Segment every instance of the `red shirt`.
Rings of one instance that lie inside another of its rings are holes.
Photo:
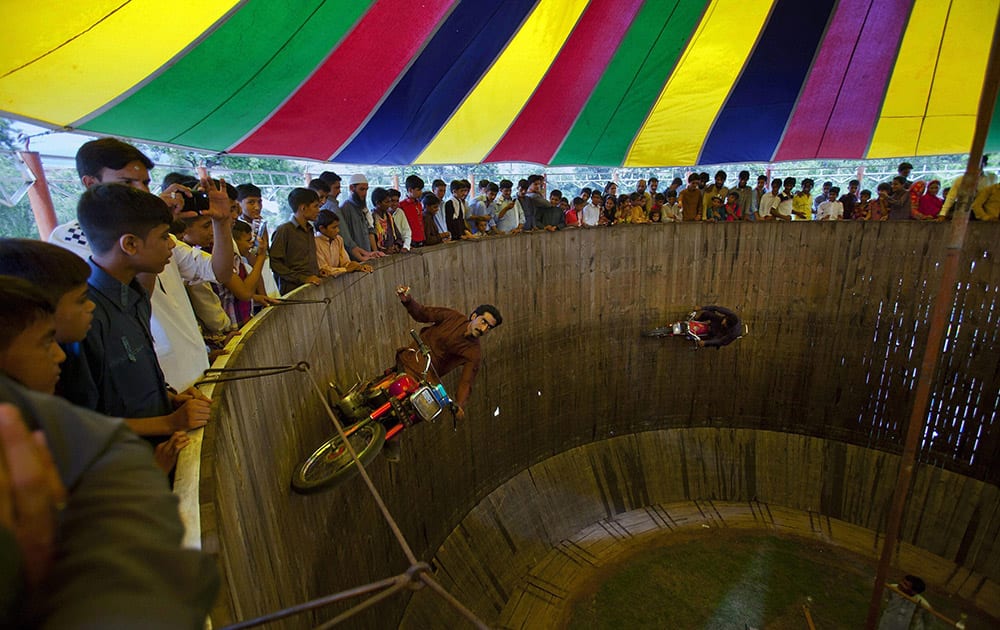
[[[411,240],[415,243],[421,243],[425,241],[425,235],[423,221],[423,208],[420,202],[408,197],[399,202],[400,207],[403,211],[411,230]]]

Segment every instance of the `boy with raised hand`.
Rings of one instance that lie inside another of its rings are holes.
[[[288,203],[293,213],[289,221],[279,226],[274,233],[270,250],[271,265],[281,293],[286,294],[304,284],[319,285],[321,281],[317,262],[313,227],[311,223],[319,214],[319,198],[315,191],[304,188],[294,188],[288,196]]]
[[[232,273],[231,257],[232,251],[230,204],[227,199],[225,204],[202,211],[213,218],[217,257],[195,250],[174,254],[163,272],[156,277],[147,275],[140,280],[151,294],[152,314],[151,330],[155,341],[155,351],[168,382],[178,390],[187,390],[208,366],[208,358],[195,316],[185,289],[185,284],[209,281],[225,281]],[[149,193],[151,160],[135,147],[114,138],[102,138],[82,144],[76,155],[76,165],[82,186],[89,187],[102,183],[120,183]],[[78,220],[56,227],[48,241],[68,249],[87,261],[91,253],[87,237]],[[185,211],[185,201],[192,197],[192,191],[181,183],[170,183],[159,195],[176,217],[195,216],[195,211]]]
[[[169,261],[175,242],[168,230],[174,216],[163,200],[146,192],[118,184],[100,184],[90,188],[82,195],[78,205],[78,217],[92,249],[90,260],[89,297],[96,305],[92,326],[82,342],[71,348],[59,387],[61,394],[72,402],[110,416],[122,418],[138,435],[149,436],[151,442],[164,442],[154,438],[205,426],[209,416],[209,400],[191,390],[178,395],[169,392],[153,347],[150,325],[151,306],[149,294],[138,279],[139,274],[159,274]],[[204,176],[201,183],[213,212],[229,213],[230,201],[223,181],[219,187]],[[158,459],[160,466],[172,468],[176,461],[175,451],[166,460]]]

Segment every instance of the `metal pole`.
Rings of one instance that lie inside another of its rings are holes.
[[[55,214],[54,207],[39,153],[32,151],[22,151],[18,154],[36,180],[28,190],[28,195],[38,231],[42,240],[46,240],[58,224]]]
[[[979,107],[975,132],[969,158],[959,194],[958,211],[954,213],[946,258],[944,262],[939,289],[933,305],[924,357],[921,366],[911,415],[907,426],[904,449],[900,459],[898,476],[886,527],[886,531],[865,627],[872,630],[877,626],[884,587],[892,557],[898,542],[899,531],[913,474],[920,437],[923,431],[931,388],[953,299],[959,264],[968,222],[969,206],[975,194],[981,159],[1000,83],[1000,37],[997,30],[1000,26],[1000,16],[998,16]]]

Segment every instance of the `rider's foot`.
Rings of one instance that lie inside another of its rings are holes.
[[[394,463],[398,463],[401,458],[401,445],[400,440],[394,439],[386,442],[383,448],[383,454],[387,461]]]

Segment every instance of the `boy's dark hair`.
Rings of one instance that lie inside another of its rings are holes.
[[[453,193],[459,190],[466,189],[472,189],[468,182],[464,180],[460,180],[456,179],[451,182],[450,187],[450,191]]]
[[[666,202],[666,198],[663,193],[657,192],[654,196],[654,201],[658,203],[662,204]],[[676,196],[676,191],[670,191],[675,198]]]
[[[235,186],[227,182],[226,181],[226,186],[227,194],[228,198],[232,201],[238,201],[238,192]],[[210,180],[215,184],[218,185],[220,180],[214,178]]]
[[[654,182],[659,183],[659,179],[657,177],[653,176],[649,178],[647,183],[651,183]]]
[[[500,188],[498,184],[493,182],[490,182],[487,187],[487,190],[491,192],[498,193],[499,193]]]
[[[332,211],[328,210],[321,210],[318,214],[316,221],[314,223],[316,228],[326,227],[334,223],[339,223],[340,219],[339,216]]]
[[[639,201],[643,199],[643,195],[642,194],[637,192],[634,192],[630,194],[630,201]]]
[[[483,315],[488,313],[492,315],[496,321],[496,327],[502,324],[503,319],[499,311],[495,306],[488,304],[483,304],[476,307],[476,308],[472,313],[477,316]]]
[[[829,187],[833,185],[833,182],[828,180],[829,181],[824,181],[822,186],[825,187]]]
[[[513,189],[513,182],[508,179],[502,179],[498,185],[498,189]]]
[[[443,179],[437,178],[439,179],[434,179],[432,183],[432,188],[436,188],[442,186],[446,186],[446,184]]]
[[[262,193],[260,188],[253,184],[243,184],[236,186],[237,194],[237,202],[252,197],[262,198]]]
[[[741,170],[738,175],[738,179],[745,179],[749,180],[750,175],[749,171],[745,170]]]
[[[59,301],[66,293],[87,283],[91,272],[89,265],[77,255],[61,247],[37,240],[29,239],[3,238],[0,242],[0,274],[19,278],[31,284],[50,301],[53,307],[57,306]]]
[[[78,202],[77,213],[79,222],[94,252],[100,254],[109,252],[121,237],[127,234],[132,234],[142,239],[146,238],[151,230],[160,225],[170,225],[174,218],[169,208],[163,200],[157,196],[122,184],[111,183],[94,186],[85,191]]]
[[[593,192],[592,188],[588,187],[584,187],[581,191],[581,195],[587,193],[585,194],[590,194]]]
[[[664,199],[677,198],[678,195],[676,190],[674,189],[669,189],[666,194],[666,198]]]
[[[708,172],[700,172],[698,175],[699,179],[705,182],[709,182],[711,178]]]
[[[716,172],[715,177],[716,178],[720,177],[721,175],[724,179],[725,178],[727,177],[727,173],[725,171],[720,169]]]
[[[794,187],[797,181],[795,177],[786,177],[783,182],[784,187]]]
[[[859,180],[855,179],[853,179],[849,181],[848,185],[850,186],[852,185],[859,186],[860,184]]]
[[[868,197],[871,198],[872,194],[871,190],[868,189],[860,190],[859,197],[867,194]]]
[[[831,199],[835,199],[837,194],[840,192],[840,188],[836,186],[832,186],[829,192],[830,196]]]
[[[198,178],[191,175],[177,172],[171,172],[164,176],[163,180],[161,182],[162,189],[165,189],[174,184],[179,184],[192,189],[198,186],[199,182]]]
[[[253,232],[252,226],[248,223],[244,221],[238,219],[233,222],[232,231],[234,236],[241,234],[252,234]]]
[[[480,190],[485,189],[489,186],[490,182],[490,180],[483,178],[485,179],[481,179],[478,183],[478,187]]]
[[[897,182],[905,186],[905,185],[907,181],[905,177],[900,175],[896,175],[898,176],[893,177],[892,181]]]
[[[424,180],[415,174],[411,174],[405,178],[405,187],[408,191],[415,189],[422,189],[425,184]]]
[[[554,189],[549,193],[549,197],[556,197],[557,199],[561,199],[563,198],[562,191],[558,189]]]
[[[519,190],[523,190],[527,189],[530,184],[529,180],[523,178],[519,180],[517,185]]]
[[[690,173],[688,177],[688,183],[697,182],[695,181],[700,181],[700,175],[696,173]]]
[[[4,308],[0,310],[0,351],[6,351],[14,340],[25,330],[44,317],[54,315],[55,307],[42,291],[30,282],[22,278],[9,276],[0,276],[0,300],[4,304]]]
[[[876,190],[879,191],[891,191],[891,185],[888,183],[883,182],[878,184]]]
[[[777,186],[781,186],[783,181],[779,178],[774,178],[771,182],[771,187]]]
[[[379,205],[390,196],[388,190],[382,187],[377,187],[372,190],[371,195],[371,200],[373,205],[377,207]]]
[[[907,162],[903,162],[899,164],[897,168],[897,172],[901,171],[902,170],[907,169],[912,171],[914,167],[911,163]]]
[[[421,202],[425,210],[429,206],[440,206],[441,200],[433,193],[429,192],[422,195]]]
[[[767,180],[767,176],[763,174],[757,176],[757,182],[764,181],[766,184]]]
[[[604,199],[603,198],[604,196],[601,190],[593,190],[591,193],[591,203],[595,197]]]
[[[581,205],[585,203],[582,197],[574,197],[572,201],[572,205],[575,207]]]
[[[329,184],[321,179],[318,178],[310,180],[307,186],[310,189],[319,192],[328,193],[332,192]]]
[[[115,138],[102,138],[88,142],[81,146],[76,155],[76,166],[79,177],[89,176],[98,177],[100,172],[104,167],[114,170],[123,169],[129,162],[138,161],[151,170],[155,164],[148,157],[135,147]]]
[[[390,199],[393,198],[400,199],[401,197],[401,192],[398,190],[391,188],[386,190]]]
[[[804,178],[801,183],[804,187],[806,184],[813,185],[814,185],[814,180],[810,178]]]
[[[336,183],[342,181],[342,178],[333,171],[325,171],[319,175],[318,178],[326,183],[331,186]]]
[[[297,187],[292,190],[288,196],[288,203],[293,212],[297,212],[301,206],[310,204],[319,200],[318,194],[313,190],[306,188]]]
[[[679,177],[674,177],[671,183],[671,186],[679,186],[683,184],[683,180]]]

